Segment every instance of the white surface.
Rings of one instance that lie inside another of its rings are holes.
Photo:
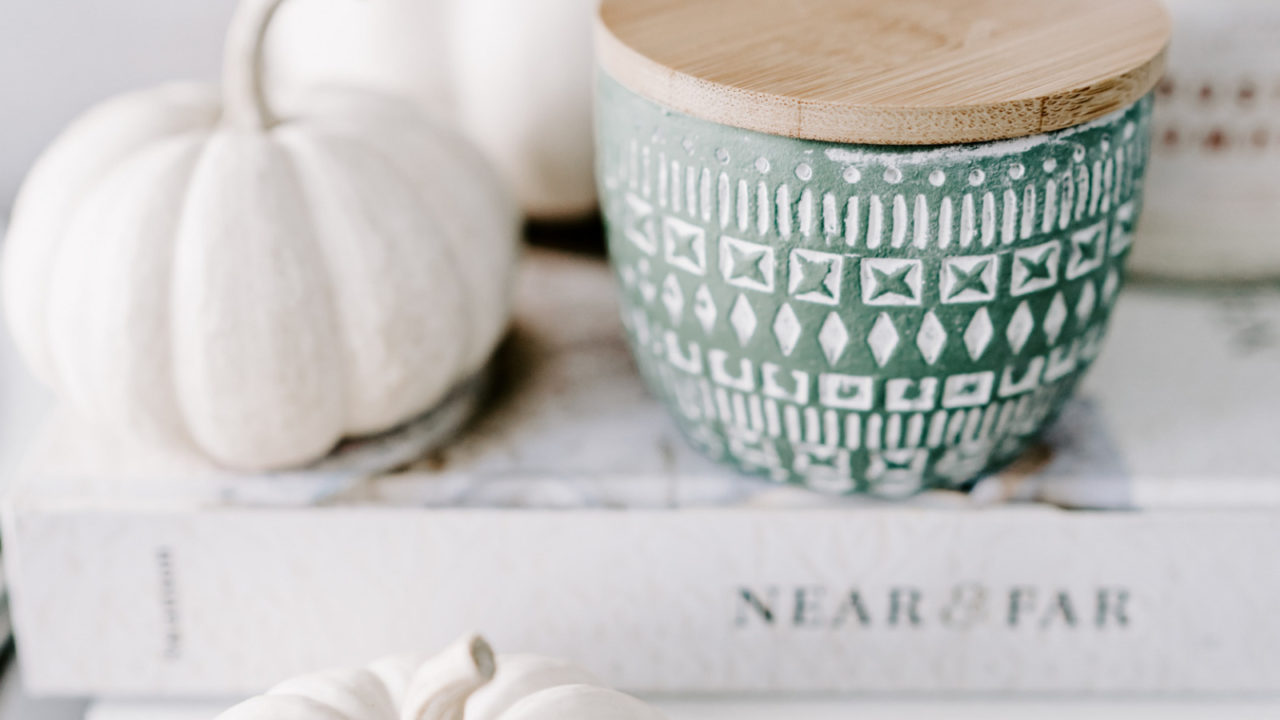
[[[957,720],[1064,720],[1124,718],[1135,720],[1262,720],[1280,717],[1280,701],[1204,701],[1170,700],[1157,702],[1115,701],[1081,702],[1063,698],[1028,701],[935,701],[832,699],[745,699],[704,700],[650,699],[673,720]],[[101,702],[90,705],[80,701],[52,700],[34,701],[22,693],[16,672],[8,672],[0,687],[0,720],[182,720],[211,720],[230,703]]]
[[[794,700],[768,699],[744,700],[706,700],[650,699],[671,720],[1026,720],[1078,720],[1083,717],[1099,720],[1114,718],[1173,720],[1260,720],[1280,717],[1280,701],[1251,701],[1196,702],[1181,700],[1157,702],[1109,701],[1083,702],[1063,698],[1029,701],[939,701],[828,699]],[[85,720],[211,720],[226,705],[217,703],[188,705],[174,705],[139,703],[97,703],[90,710]],[[33,720],[71,720],[75,715],[51,715]]]
[[[80,720],[89,704],[85,701],[69,699],[33,699],[23,691],[20,672],[11,661],[8,663],[0,680],[0,720]]]

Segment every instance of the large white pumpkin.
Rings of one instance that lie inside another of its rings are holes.
[[[407,657],[386,659],[364,668],[317,673],[286,682],[223,713],[217,720],[663,720],[663,715],[631,696],[600,686],[592,675],[564,661],[530,655],[495,655],[483,638],[469,635],[426,663]]]
[[[18,196],[8,237],[4,282],[8,318],[20,349],[35,371],[84,413],[100,422],[172,444],[194,445],[223,464],[253,470],[298,465],[323,455],[344,436],[382,432],[426,410],[483,365],[505,329],[518,236],[518,211],[479,154],[452,132],[434,125],[408,102],[368,91],[313,91],[269,107],[262,93],[261,40],[281,0],[243,0],[229,31],[223,88],[180,84],[127,95],[97,106],[73,124],[39,160]]]

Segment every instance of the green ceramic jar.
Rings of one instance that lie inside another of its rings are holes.
[[[607,69],[599,75],[597,101],[598,177],[608,229],[608,249],[619,283],[623,319],[640,371],[691,441],[705,454],[745,472],[834,492],[902,496],[933,487],[960,488],[1018,456],[1057,413],[1097,354],[1124,276],[1147,161],[1151,101],[1148,95],[1086,122],[1051,132],[981,143],[924,146],[848,144],[762,133],[681,113],[621,85]]]

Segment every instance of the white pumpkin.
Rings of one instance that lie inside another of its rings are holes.
[[[292,88],[329,85],[339,82],[397,94],[417,102],[423,111],[452,120],[456,120],[450,52],[450,0],[311,0],[285,4],[272,25],[265,47],[268,88]]]
[[[461,124],[515,189],[526,211],[537,219],[560,220],[584,215],[596,209],[592,109],[595,72],[592,32],[597,0],[454,0],[454,50],[455,94]]]
[[[592,24],[597,0],[374,0],[357,4],[346,0],[312,0],[287,6],[271,38],[267,53],[281,83],[314,83],[333,78],[358,79],[361,83],[401,94],[434,111],[443,96],[454,99],[450,108],[467,134],[489,158],[517,196],[526,214],[541,220],[563,220],[588,215],[597,208],[593,169],[592,92],[595,70],[592,48]]]
[[[496,657],[486,642],[476,635],[461,639],[439,655],[423,663],[409,658],[390,658],[360,669],[319,673],[284,682],[267,693],[240,704],[223,713],[217,720],[664,720],[660,713],[631,696],[601,686],[589,673],[563,661],[531,655],[503,655]]]
[[[229,30],[223,88],[181,84],[125,95],[94,108],[72,125],[35,165],[14,206],[4,275],[7,315],[18,346],[36,372],[90,418],[128,432],[201,450],[226,466],[264,470],[301,464],[326,454],[343,436],[381,432],[423,412],[483,365],[505,330],[518,238],[518,211],[480,155],[454,133],[432,124],[408,102],[371,92],[315,90],[272,109],[262,93],[262,39],[281,0],[243,0]]]

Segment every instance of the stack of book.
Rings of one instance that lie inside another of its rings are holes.
[[[497,360],[492,396],[483,413],[449,442],[398,471],[369,473],[357,461],[277,476],[235,476],[194,459],[133,447],[57,416],[43,434],[4,506],[4,541],[22,669],[32,692],[61,694],[199,697],[247,695],[298,672],[441,646],[467,629],[481,629],[499,648],[567,656],[624,689],[640,692],[832,691],[1195,692],[1280,691],[1280,620],[1271,612],[1280,583],[1274,548],[1280,546],[1280,457],[1274,450],[1280,387],[1280,291],[1128,290],[1105,350],[1079,397],[1027,458],[966,494],[934,492],[900,504],[832,498],[734,476],[706,462],[687,447],[636,376],[615,314],[612,275],[600,261],[534,252],[522,280],[516,328]],[[373,445],[378,465],[404,441],[448,424],[433,414]]]

